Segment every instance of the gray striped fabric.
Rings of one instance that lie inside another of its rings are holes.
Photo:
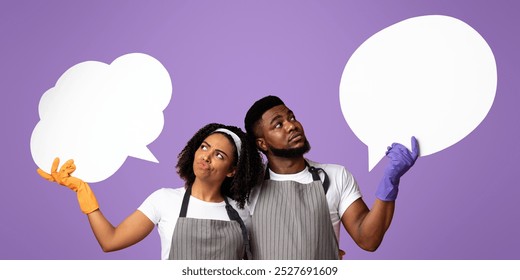
[[[238,222],[234,221],[229,221],[202,219],[179,217],[174,230],[170,252],[169,259],[188,260],[221,260],[242,259],[244,255],[244,247],[241,229]]]
[[[252,229],[251,234],[253,259],[265,259],[269,260],[280,259],[294,260],[299,259],[338,259],[338,245],[331,222],[328,206],[322,184],[318,180],[308,184],[302,184],[292,181],[279,181],[265,180],[252,217]]]

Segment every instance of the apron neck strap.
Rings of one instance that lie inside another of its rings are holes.
[[[269,170],[268,163],[265,171],[264,174],[264,180],[269,180],[270,178]]]
[[[309,166],[309,172],[312,174],[314,182],[315,181],[321,181],[319,174],[320,171],[323,172],[324,176],[324,180],[322,183],[323,188],[326,195],[330,184],[329,179],[327,174],[322,168],[318,168],[311,166]]]
[[[183,199],[180,212],[179,217],[186,217],[187,211],[188,206],[191,194],[192,188],[191,186],[188,186],[186,189]]]
[[[328,176],[326,172],[321,168],[317,168],[309,165],[309,164],[305,159],[305,164],[309,170],[313,178],[313,181],[321,181],[321,179],[319,176],[319,171],[323,172],[324,176],[324,180],[322,183],[324,189],[325,195],[327,192],[330,184]],[[265,180],[269,180],[270,178],[269,167],[267,167],[265,172],[264,179]]]
[[[244,244],[245,248],[245,254],[247,254],[243,257],[247,260],[251,260],[252,256],[249,238],[248,235],[247,229],[242,219],[236,210],[230,205],[226,196],[224,196],[224,198],[226,205],[225,207],[227,212],[230,219],[230,220],[238,222],[240,226],[242,234]]]
[[[228,200],[225,194],[223,197],[226,205],[225,208],[229,218],[231,221],[235,221],[239,223],[241,230],[244,243],[246,256],[244,257],[250,261],[252,258],[252,254],[251,252],[247,229],[243,221],[237,211],[230,205]],[[187,213],[187,210],[191,194],[192,188],[191,186],[188,186],[184,195],[179,216],[185,218]]]
[[[192,191],[192,187],[190,186],[189,185],[186,189],[183,199],[180,212],[179,217],[186,217],[187,213],[187,210],[191,195]],[[226,210],[228,210],[227,207],[229,206],[234,210],[230,205],[226,196],[223,196],[226,206]],[[229,215],[229,211],[227,211],[228,213],[229,218],[231,219],[231,216]]]

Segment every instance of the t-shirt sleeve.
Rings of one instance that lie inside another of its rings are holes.
[[[359,187],[353,175],[344,168],[343,167],[340,176],[341,195],[340,196],[339,210],[340,218],[342,217],[344,213],[351,204],[358,199],[362,197]]]
[[[150,219],[154,224],[158,224],[160,220],[161,216],[158,214],[162,212],[157,208],[160,206],[161,196],[164,196],[163,191],[164,193],[164,189],[159,189],[154,192],[149,196],[148,196],[142,204],[137,209]]]

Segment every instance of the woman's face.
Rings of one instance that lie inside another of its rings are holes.
[[[196,180],[201,180],[213,183],[222,183],[226,177],[234,177],[235,169],[232,165],[234,161],[234,145],[229,141],[227,137],[220,133],[215,133],[208,136],[202,143],[196,151],[193,163],[193,168]]]

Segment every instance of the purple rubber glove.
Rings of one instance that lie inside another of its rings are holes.
[[[380,183],[376,192],[376,197],[384,201],[395,201],[398,193],[398,188],[401,176],[403,176],[414,164],[419,154],[419,146],[415,137],[412,137],[411,141],[412,147],[411,153],[404,145],[397,143],[393,143],[385,154],[390,158],[390,162],[385,171],[384,176]]]

